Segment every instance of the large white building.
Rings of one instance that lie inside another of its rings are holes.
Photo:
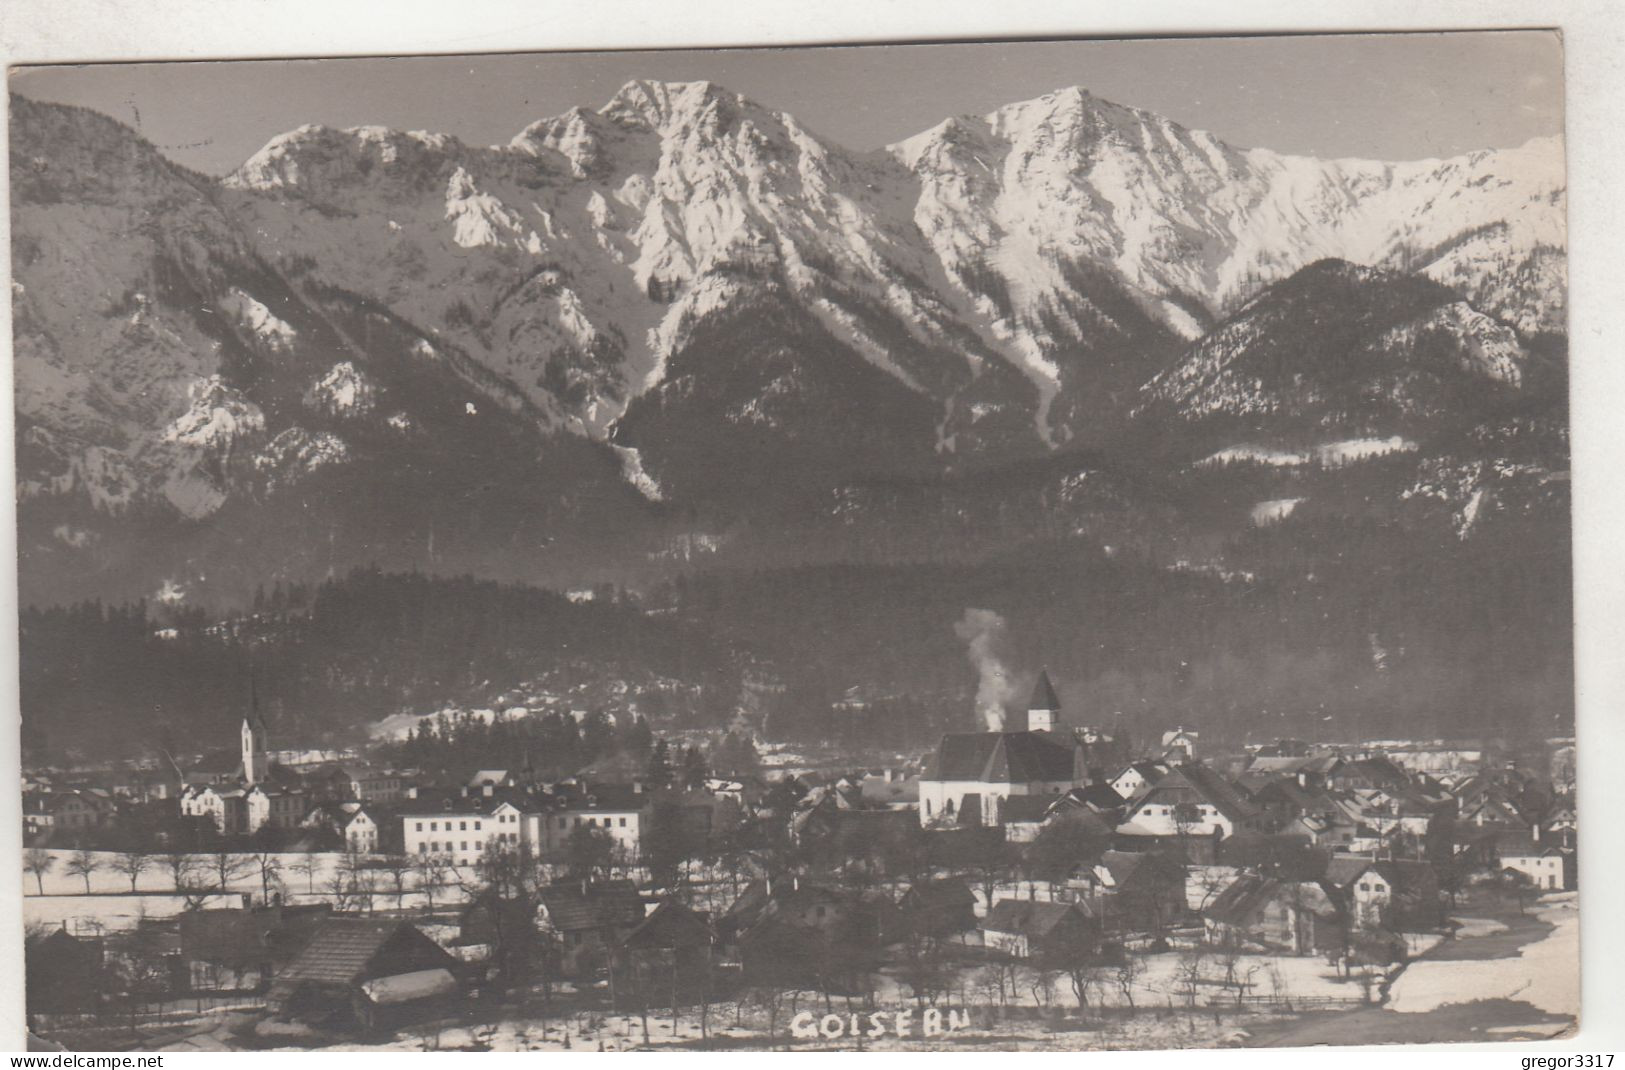
[[[501,844],[518,844],[521,833],[521,811],[511,803],[504,801],[493,805],[487,800],[469,799],[467,805],[448,809],[405,810],[401,815],[404,848],[406,855],[434,855],[446,858],[458,866],[475,864],[490,850]]]
[[[639,786],[605,785],[540,797],[511,794],[505,799],[490,786],[481,785],[482,794],[432,802],[409,801],[401,813],[404,851],[409,855],[439,855],[459,865],[476,863],[486,852],[498,848],[516,850],[541,861],[561,858],[578,829],[602,834],[624,858],[637,858],[653,812],[653,798]]]
[[[639,786],[600,786],[578,797],[566,799],[561,808],[524,815],[525,843],[543,859],[558,858],[564,853],[570,838],[579,828],[603,834],[624,857],[636,859],[641,848],[642,837],[652,814],[652,799]]]

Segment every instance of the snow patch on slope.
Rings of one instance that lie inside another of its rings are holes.
[[[300,147],[326,134],[328,129],[318,124],[306,124],[294,130],[275,136],[251,157],[235,172],[222,181],[227,188],[265,191],[299,186],[300,178],[296,153]]]
[[[686,341],[688,330],[695,321],[722,311],[743,291],[742,285],[734,278],[716,275],[705,275],[671,306],[658,325],[648,331],[647,342],[654,363],[637,389],[641,393],[664,381],[667,362],[672,354]]]
[[[1397,435],[1384,438],[1360,438],[1327,443],[1316,447],[1315,454],[1318,462],[1325,467],[1337,467],[1398,452],[1414,452],[1418,447],[1415,442]]]
[[[339,437],[327,432],[312,433],[295,425],[276,435],[254,459],[255,469],[267,478],[267,489],[273,490],[294,483],[308,474],[326,466],[343,463],[351,458],[349,448]]]
[[[1300,497],[1268,500],[1258,503],[1251,509],[1250,516],[1251,523],[1258,528],[1282,522],[1289,518],[1295,510],[1305,499]]]
[[[539,256],[545,248],[540,237],[497,197],[479,191],[467,170],[460,165],[448,181],[446,196],[445,218],[454,224],[454,240],[459,246],[467,248],[511,246]]]
[[[244,323],[265,343],[275,349],[285,349],[293,343],[297,333],[293,327],[279,318],[264,304],[241,289],[232,288],[221,303],[224,308],[235,315]]]
[[[1471,307],[1467,302],[1458,301],[1435,309],[1421,319],[1388,332],[1383,344],[1413,344],[1418,337],[1435,331],[1444,333],[1460,342],[1462,350],[1461,365],[1465,370],[1517,388],[1521,383],[1525,352],[1514,331]]]
[[[371,381],[349,361],[340,361],[312,386],[306,401],[316,409],[334,414],[361,415],[370,411],[374,404],[375,389]]]
[[[1196,467],[1214,467],[1240,463],[1253,463],[1281,467],[1288,467],[1306,464],[1310,458],[1306,452],[1282,450],[1250,445],[1238,445],[1224,448],[1195,463]]]
[[[623,478],[651,502],[659,502],[664,500],[664,494],[659,484],[644,468],[640,452],[637,448],[610,444],[620,461]]]
[[[194,381],[188,388],[189,404],[187,411],[170,423],[161,434],[161,441],[199,449],[213,450],[225,448],[238,438],[265,429],[264,415],[260,408],[229,387],[216,375]]]

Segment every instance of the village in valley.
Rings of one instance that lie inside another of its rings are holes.
[[[1053,38],[660,52],[578,51],[171,63],[20,63],[9,70],[9,252],[15,442],[15,634],[27,1042],[64,1051],[1160,1050],[1581,1039],[1575,597],[1572,499],[1563,32]]]
[[[236,740],[189,755],[162,750],[113,765],[23,770],[28,1010],[33,1033],[73,1049],[617,1050],[635,1048],[1129,1048],[1551,1037],[1573,1029],[1578,1002],[1573,740],[1227,743],[1186,725],[1085,725],[1042,672],[1023,710],[978,710],[982,730],[950,732],[926,755],[804,756],[763,741],[746,707],[724,733],[659,735],[636,713],[589,718],[603,754],[573,777],[543,776],[526,746],[502,769],[433,761],[458,725],[422,721],[408,745],[301,751],[248,700]],[[427,759],[418,768],[390,762],[406,752]],[[501,732],[501,713],[476,730]]]

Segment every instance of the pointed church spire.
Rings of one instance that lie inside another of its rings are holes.
[[[249,674],[250,696],[250,711],[244,718],[241,729],[242,775],[250,786],[265,781],[268,771],[268,728],[259,710],[255,675],[250,662]]]
[[[1056,727],[1061,707],[1046,669],[1041,672],[1028,705],[1028,731],[1053,731]]]
[[[1061,707],[1047,670],[1043,669],[1035,686],[1028,709],[1038,709],[1059,712]]]

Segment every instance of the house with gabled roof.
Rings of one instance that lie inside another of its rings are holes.
[[[1162,738],[1163,757],[1173,760],[1188,762],[1196,759],[1196,750],[1200,733],[1182,725],[1163,733]]]
[[[1334,890],[1319,881],[1280,881],[1252,874],[1241,874],[1201,912],[1209,938],[1213,943],[1234,943],[1298,955],[1307,955],[1340,947],[1343,933],[1341,909]]]
[[[1531,823],[1505,791],[1497,787],[1491,787],[1474,794],[1463,800],[1457,822],[1484,828],[1514,830],[1526,830],[1531,828]]]
[[[1190,762],[1175,767],[1132,805],[1118,831],[1121,835],[1147,837],[1233,835],[1237,828],[1256,828],[1261,822],[1264,813],[1224,777],[1200,763]]]
[[[782,980],[804,982],[819,974],[835,959],[877,965],[880,948],[895,938],[903,923],[897,907],[884,892],[864,893],[791,876],[752,881],[718,921],[719,938],[736,952],[747,976],[774,976]]]
[[[415,1020],[431,1013],[429,1006],[454,1004],[462,995],[458,961],[415,926],[402,921],[334,917],[319,925],[296,957],[275,976],[266,1003],[276,1017],[339,1030],[364,1030],[408,1017]]]
[[[52,825],[59,830],[78,830],[99,827],[109,819],[115,810],[114,804],[104,793],[89,789],[74,789],[52,793],[46,796],[46,805],[52,816]]]
[[[1019,959],[1029,959],[1071,948],[1086,948],[1099,943],[1099,921],[1085,904],[1078,902],[1065,903],[1035,900],[1003,899],[996,902],[981,923],[984,945],[990,953],[1007,955]]]
[[[352,808],[347,807],[341,810],[342,817],[338,821],[347,852],[360,854],[376,853],[385,849],[393,838],[389,834],[401,824],[379,807],[370,805],[358,805]]]
[[[1339,890],[1354,924],[1364,929],[1385,928],[1395,932],[1434,932],[1443,924],[1445,914],[1436,869],[1428,862],[1387,859],[1363,859],[1353,856],[1333,856],[1326,869],[1325,882]]]
[[[1577,821],[1574,808],[1566,804],[1553,806],[1539,826],[1540,838],[1543,843],[1573,850],[1577,845]]]
[[[1104,852],[1096,869],[1102,891],[1107,895],[1104,908],[1107,919],[1117,927],[1158,931],[1184,913],[1187,892],[1184,868],[1171,857],[1160,852],[1129,852],[1109,850]]]
[[[622,939],[615,955],[618,969],[630,969],[646,984],[657,974],[665,984],[674,984],[682,988],[694,988],[709,983],[709,973],[714,962],[717,934],[707,918],[672,897],[662,902]]]
[[[1113,829],[1121,822],[1127,802],[1107,784],[1098,781],[1082,787],[1075,788],[1049,801],[1045,815],[1045,821],[1063,817],[1086,815],[1090,818],[1103,824],[1109,830]]]
[[[1267,831],[1280,831],[1298,817],[1315,809],[1315,796],[1301,785],[1295,777],[1287,775],[1275,775],[1257,785],[1251,792],[1251,802],[1263,811],[1263,823]]]
[[[1130,763],[1119,771],[1109,782],[1110,787],[1122,798],[1131,802],[1137,799],[1165,776],[1171,767],[1165,761],[1141,760]]]
[[[1327,786],[1344,791],[1359,789],[1379,789],[1391,792],[1401,790],[1409,786],[1411,782],[1410,774],[1385,755],[1375,754],[1366,757],[1338,762],[1327,775]]]
[[[542,930],[557,936],[561,970],[573,975],[608,958],[612,952],[645,918],[644,904],[635,884],[631,880],[616,879],[597,881],[565,881],[545,886],[539,893],[539,916]]]
[[[1518,873],[1526,877],[1534,888],[1544,891],[1557,890],[1569,887],[1566,860],[1568,853],[1554,844],[1542,844],[1539,839],[1532,837],[1516,837],[1508,835],[1500,838],[1495,848],[1500,868]]]

